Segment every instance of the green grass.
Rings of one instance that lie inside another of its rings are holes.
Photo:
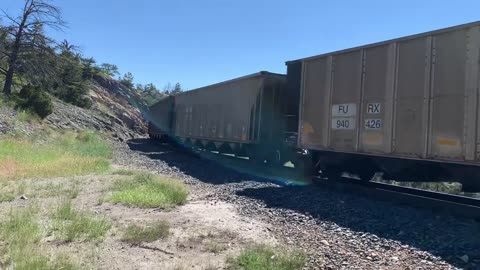
[[[40,225],[37,221],[37,209],[30,207],[28,208],[14,211],[13,209],[9,214],[7,220],[0,225],[0,236],[3,241],[6,242],[10,249],[14,250],[21,249],[29,245],[38,243],[42,237]]]
[[[14,200],[15,198],[15,196],[13,194],[9,193],[0,193],[0,203],[5,202],[9,202]]]
[[[228,269],[235,270],[285,270],[289,270],[302,269],[306,261],[306,256],[300,252],[289,252],[281,250],[277,250],[271,247],[264,245],[258,245],[253,247],[243,250],[239,256],[235,258],[230,258],[228,261]]]
[[[169,233],[170,227],[169,223],[165,221],[159,221],[161,222],[156,222],[148,225],[144,227],[136,225],[130,225],[126,230],[122,238],[122,241],[129,243],[133,245],[138,245],[144,242],[153,242],[159,239],[163,239],[168,237]]]
[[[76,240],[103,240],[107,232],[110,230],[111,226],[110,222],[104,218],[93,216],[85,212],[81,212],[74,210],[70,201],[64,201],[57,209],[53,217],[53,231],[56,239],[68,242]]]
[[[48,270],[59,269],[77,269],[74,263],[73,264],[67,256],[59,256],[51,258],[43,255],[39,247],[42,236],[42,231],[38,220],[37,209],[33,207],[29,207],[25,209],[12,210],[5,221],[0,224],[0,238],[3,245],[2,256],[1,261],[4,262],[8,269],[17,269],[24,270],[43,269]]]
[[[68,256],[62,255],[57,256],[51,259],[47,256],[34,254],[29,254],[29,256],[24,256],[22,259],[15,262],[15,268],[13,269],[20,270],[67,270],[82,269],[72,262],[72,260]]]
[[[36,115],[28,111],[23,110],[17,112],[17,116],[16,117],[18,121],[25,123],[40,122],[40,118]]]
[[[140,172],[132,176],[117,182],[115,184],[113,188],[113,193],[108,196],[105,200],[131,207],[150,208],[171,208],[177,205],[181,205],[186,203],[188,192],[184,184],[176,180],[165,178],[144,172]]]
[[[35,143],[26,139],[10,138],[0,140],[0,178],[6,178],[15,179],[31,177],[58,177],[80,175],[105,172],[110,168],[110,161],[112,153],[110,144],[93,132],[84,132],[80,133],[71,133],[61,135],[47,143]]]

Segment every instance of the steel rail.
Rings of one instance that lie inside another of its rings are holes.
[[[367,195],[369,198],[374,197],[378,199],[403,203],[418,208],[425,208],[448,213],[453,215],[476,219],[480,222],[480,200],[473,198],[451,194],[406,187],[370,181],[363,181],[351,178],[341,177],[334,180],[330,180],[318,177],[314,177],[313,181],[318,184],[340,191],[346,191],[359,194],[363,196]]]

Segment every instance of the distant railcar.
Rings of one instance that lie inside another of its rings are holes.
[[[480,111],[479,107],[480,37],[480,23],[477,22],[335,52],[288,62],[289,78],[302,78],[293,82],[301,94],[299,116],[298,147],[311,150],[314,168],[330,176],[338,175],[346,170],[358,175],[369,180],[377,170],[389,174],[391,178],[415,181],[448,180],[459,180],[468,188],[477,189],[480,185]]]
[[[172,132],[172,127],[174,119],[173,115],[174,101],[174,96],[166,96],[153,105],[149,109],[149,121],[148,132],[150,137],[155,139],[164,140],[168,139]]]
[[[189,91],[178,94],[173,96],[172,123],[169,134],[173,138],[184,145],[243,156],[262,162],[280,162],[287,157],[288,151],[284,151],[283,142],[288,134],[296,133],[296,126],[287,127],[285,109],[286,76],[262,71],[254,74]]]

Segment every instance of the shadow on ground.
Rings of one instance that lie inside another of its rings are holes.
[[[204,182],[217,185],[221,184],[230,183],[242,182],[246,180],[256,180],[266,182],[270,182],[282,185],[288,185],[287,181],[279,180],[279,177],[275,178],[269,177],[267,173],[255,169],[251,169],[252,165],[244,160],[232,159],[226,159],[214,154],[199,156],[183,149],[179,146],[172,146],[171,144],[155,142],[148,139],[133,139],[128,142],[130,149],[142,153],[151,159],[160,160],[164,162],[171,167],[175,167],[184,173]],[[235,170],[231,169],[233,166]]]
[[[438,214],[428,210],[409,207],[383,201],[373,200],[357,195],[326,190],[315,186],[266,186],[268,187],[250,188],[237,191],[236,195],[264,202],[268,208],[289,209],[304,214],[312,216],[317,223],[331,222],[356,232],[373,234],[381,238],[396,240],[408,245],[433,254],[458,267],[466,267],[459,257],[468,254],[470,262],[476,259],[480,260],[480,223]],[[201,159],[168,144],[159,144],[146,139],[137,139],[129,142],[130,148],[151,158],[161,160],[171,166],[177,167],[184,173],[205,182],[215,184],[236,183],[248,180],[264,180],[218,166],[215,162]]]

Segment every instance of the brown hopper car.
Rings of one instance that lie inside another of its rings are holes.
[[[477,185],[480,160],[479,73],[480,57],[480,22],[440,30],[288,62],[288,66],[297,66],[300,73],[297,86],[301,94],[299,117],[299,135],[298,146],[312,151],[315,164],[323,171],[333,174],[341,173],[342,167],[349,168],[355,173],[369,180],[376,171],[390,173],[393,179],[400,177],[413,180],[421,178],[428,179],[460,180],[466,185]]]
[[[283,102],[281,98],[285,90],[286,76],[262,71],[254,74],[189,91],[174,95],[174,103],[172,109],[173,121],[169,128],[171,137],[184,145],[190,145],[198,147],[246,156],[264,162],[282,158],[280,152],[286,128],[283,124]],[[156,106],[168,107],[169,105],[164,104]],[[169,122],[165,119],[158,122]]]

